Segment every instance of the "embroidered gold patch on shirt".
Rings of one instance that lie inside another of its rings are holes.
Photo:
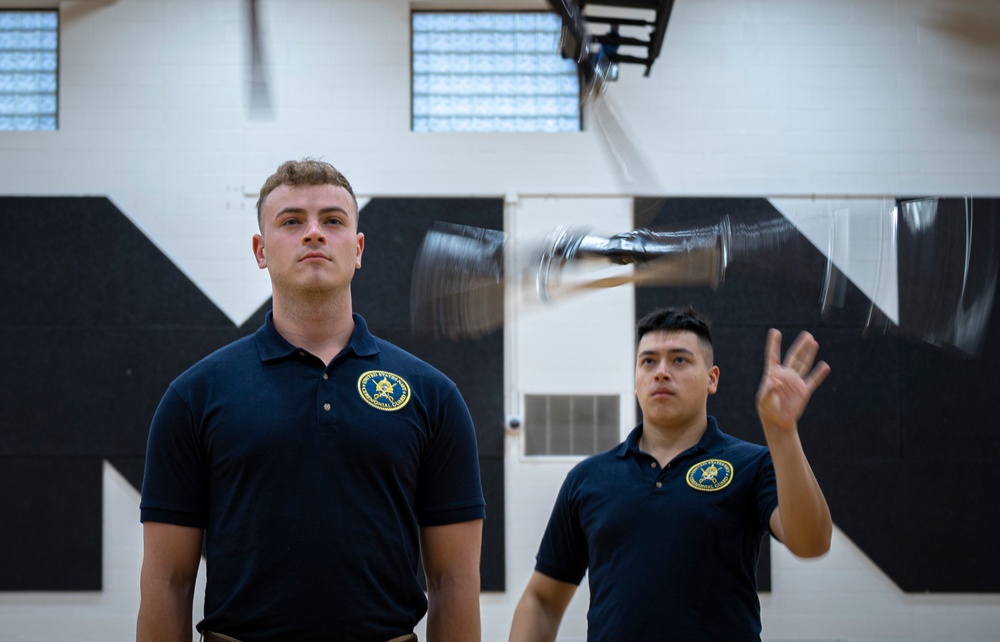
[[[360,395],[369,405],[380,410],[389,411],[395,411],[405,406],[410,398],[410,388],[408,383],[401,377],[393,373],[378,370],[364,372],[358,379],[358,391]]]
[[[733,467],[729,462],[716,459],[709,459],[696,464],[689,469],[686,476],[686,480],[689,486],[695,489],[708,492],[721,490],[731,482],[733,474]]]

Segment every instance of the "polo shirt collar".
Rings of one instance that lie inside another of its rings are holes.
[[[695,447],[695,451],[710,452],[717,452],[723,450],[724,444],[724,436],[718,426],[714,417],[709,416],[706,431]],[[640,422],[630,433],[622,444],[617,448],[616,457],[621,458],[631,455],[637,455],[641,452],[639,446],[639,439],[642,433],[642,425]]]
[[[274,326],[272,311],[268,311],[265,317],[264,323],[254,334],[261,360],[266,362],[284,358],[300,350],[280,335]],[[359,356],[366,356],[378,353],[379,349],[375,338],[369,331],[366,321],[357,313],[352,314],[355,326],[347,346],[343,352],[352,351]]]

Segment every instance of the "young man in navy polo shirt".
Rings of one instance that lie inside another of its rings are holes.
[[[638,322],[635,385],[643,420],[620,446],[582,461],[569,473],[561,489],[537,555],[534,572],[515,611],[510,642],[554,641],[564,612],[584,574],[589,571],[588,641],[653,640],[760,640],[761,625],[756,583],[756,564],[763,535],[769,531],[799,557],[819,557],[829,550],[832,528],[829,509],[799,442],[797,424],[812,394],[830,372],[826,362],[813,365],[819,346],[810,334],[802,332],[780,362],[780,334],[774,329],[767,334],[765,371],[757,394],[757,409],[769,448],[728,437],[707,414],[707,398],[718,389],[720,372],[714,361],[709,321],[693,309],[658,309]]]
[[[285,162],[263,185],[257,205],[260,231],[251,241],[257,265],[270,273],[274,306],[259,331],[214,352],[172,382],[155,414],[150,431],[141,504],[144,544],[137,640],[191,640],[194,584],[204,543],[207,572],[204,618],[197,626],[204,640],[385,641],[414,640],[413,629],[426,612],[428,641],[480,639],[479,564],[484,507],[474,430],[469,412],[454,383],[426,363],[369,333],[364,319],[353,313],[350,283],[361,262],[365,236],[358,231],[358,205],[348,180],[328,163],[310,160]],[[421,560],[426,575],[427,597],[416,574]]]

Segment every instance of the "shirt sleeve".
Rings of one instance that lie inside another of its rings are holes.
[[[456,387],[452,387],[451,393],[445,396],[437,413],[431,439],[420,465],[418,484],[417,516],[420,526],[437,526],[485,518],[485,502],[482,489],[476,437],[473,421],[466,404]]]
[[[579,585],[585,574],[589,563],[586,537],[581,526],[573,499],[574,494],[571,474],[564,482],[558,494],[537,554],[535,570],[558,581]]]
[[[770,533],[770,516],[778,505],[778,501],[775,472],[770,452],[766,452],[759,464],[756,495],[756,500],[759,520],[763,531]]]
[[[204,528],[207,522],[208,472],[191,409],[171,386],[164,395],[153,417],[148,438],[140,507],[141,522],[149,521]]]

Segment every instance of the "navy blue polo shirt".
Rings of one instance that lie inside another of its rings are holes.
[[[205,617],[198,627],[245,640],[384,640],[410,632],[427,611],[427,599],[418,581],[419,528],[484,518],[484,509],[474,429],[468,409],[455,384],[431,366],[395,346],[370,334],[363,318],[354,314],[355,328],[346,348],[327,367],[320,359],[290,344],[276,332],[270,314],[258,332],[224,347],[193,366],[170,385],[157,410],[150,429],[140,510],[142,520],[204,528],[207,569]]]
[[[761,628],[756,579],[756,566],[762,540],[778,499],[773,466],[768,449],[724,434],[710,416],[707,430],[697,445],[681,453],[663,469],[652,456],[639,451],[640,424],[620,446],[582,461],[570,471],[560,491],[537,556],[536,571],[558,580],[578,585],[588,571],[591,599],[588,614],[588,642],[631,640],[758,640]]]

